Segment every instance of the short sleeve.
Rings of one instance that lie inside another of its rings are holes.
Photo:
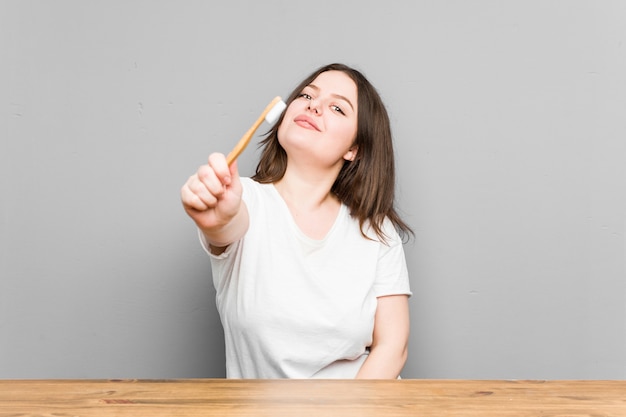
[[[389,220],[385,225],[385,232],[388,237],[388,242],[380,244],[376,278],[374,285],[374,292],[377,297],[392,295],[401,295],[403,294],[411,296],[410,284],[402,240]]]

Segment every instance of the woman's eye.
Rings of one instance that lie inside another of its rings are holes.
[[[306,93],[301,93],[299,96],[299,97],[304,98],[311,101],[312,97]]]
[[[342,109],[338,106],[336,105],[332,105],[331,107],[333,110],[342,114],[345,114]]]

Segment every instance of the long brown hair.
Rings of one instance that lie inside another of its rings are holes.
[[[367,236],[364,229],[368,223],[381,241],[387,241],[383,228],[385,218],[389,219],[403,239],[414,233],[400,217],[395,208],[395,166],[390,121],[385,107],[379,94],[361,72],[343,64],[334,63],[319,68],[300,83],[289,96],[286,102],[287,106],[320,74],[327,71],[340,71],[348,75],[356,84],[358,96],[357,133],[354,143],[358,148],[354,161],[345,161],[331,189],[338,199],[348,207],[351,215],[359,221],[362,235]],[[281,179],[286,171],[287,163],[287,154],[278,141],[278,127],[283,119],[283,114],[261,142],[263,150],[253,179],[261,183],[273,183]]]

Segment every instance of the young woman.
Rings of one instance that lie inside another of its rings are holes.
[[[181,189],[183,207],[199,228],[202,243],[210,256],[218,309],[225,332],[227,378],[398,378],[406,360],[409,331],[409,282],[401,239],[412,232],[394,210],[394,160],[390,125],[386,110],[376,90],[360,72],[342,64],[331,64],[318,69],[298,86],[286,101],[287,108],[263,142],[263,153],[253,178],[239,178],[236,161],[229,168],[223,154],[213,153]]]

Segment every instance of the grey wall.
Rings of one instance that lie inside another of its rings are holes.
[[[193,225],[180,208],[178,189],[211,151],[228,151],[273,96],[287,94],[299,80],[319,65],[338,60],[360,68],[380,90],[392,117],[398,155],[399,204],[418,236],[406,248],[413,290],[411,351],[404,378],[626,378],[626,2],[620,1],[278,1],[1,1],[0,6],[0,182],[0,378],[223,377],[223,334],[215,308],[208,260],[199,247]],[[252,172],[257,154],[249,149],[239,162],[244,175]]]

